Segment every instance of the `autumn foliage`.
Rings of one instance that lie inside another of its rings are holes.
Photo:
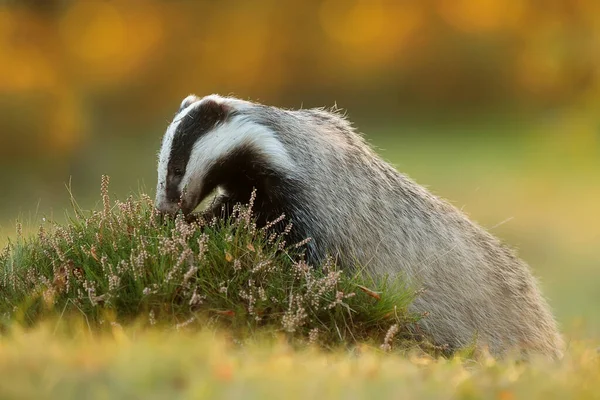
[[[600,3],[593,1],[480,0],[435,0],[413,1],[357,0],[292,1],[283,4],[270,1],[122,1],[14,0],[1,2],[0,12],[0,156],[11,157],[51,152],[64,155],[75,150],[101,120],[120,124],[154,115],[163,115],[186,94],[220,92],[291,106],[332,104],[336,99],[370,114],[391,114],[405,108],[470,110],[474,108],[528,107],[538,109],[568,107],[569,121],[591,120],[590,111],[599,105],[600,65],[597,49],[600,42]],[[373,103],[374,95],[382,100]]]

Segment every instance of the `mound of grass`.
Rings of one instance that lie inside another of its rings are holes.
[[[304,243],[287,243],[286,238],[293,227],[289,225],[283,232],[277,233],[271,228],[284,220],[284,216],[259,230],[252,219],[252,197],[248,205],[237,207],[230,219],[187,223],[181,216],[167,221],[156,214],[151,199],[146,195],[112,203],[108,193],[108,177],[102,177],[102,210],[85,212],[74,203],[74,213],[65,227],[48,221],[40,227],[38,236],[26,238],[21,235],[0,253],[0,313],[3,327],[13,324],[33,325],[46,318],[61,318],[66,315],[81,314],[91,326],[111,322],[123,323],[132,322],[176,328],[213,325],[226,328],[241,338],[261,332],[281,332],[294,341],[317,343],[327,347],[375,340],[386,350],[415,342],[414,327],[420,317],[407,311],[416,293],[397,279],[372,279],[361,273],[348,274],[337,268],[332,259],[319,266],[311,266],[304,261],[302,251]]]

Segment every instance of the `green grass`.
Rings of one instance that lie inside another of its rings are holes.
[[[239,207],[229,220],[187,223],[181,218],[162,220],[155,212],[148,196],[112,202],[108,195],[108,178],[103,179],[103,197],[98,210],[84,211],[76,203],[65,224],[45,221],[34,234],[17,224],[17,234],[0,255],[0,398],[283,398],[459,398],[464,399],[599,398],[600,356],[592,342],[570,342],[564,359],[557,363],[534,358],[527,363],[495,360],[483,354],[473,357],[468,350],[450,356],[412,333],[420,317],[406,311],[416,292],[398,280],[373,280],[358,272],[351,274],[338,270],[332,260],[316,268],[303,262],[302,246],[286,242],[287,235],[254,226],[250,205]]]
[[[377,341],[387,348],[413,346],[416,338],[412,334],[419,317],[406,311],[416,292],[397,278],[374,280],[359,271],[349,274],[336,268],[332,259],[320,266],[308,265],[303,258],[303,243],[286,243],[291,224],[280,234],[269,227],[257,228],[252,217],[252,204],[238,207],[229,219],[187,223],[181,215],[174,219],[164,219],[156,213],[149,198],[143,194],[139,199],[111,202],[108,193],[108,178],[104,177],[102,187],[102,210],[85,212],[74,203],[74,212],[66,225],[47,223],[41,226],[37,235],[25,238],[21,233],[0,255],[0,312],[2,324],[7,330],[14,322],[30,327],[45,319],[81,314],[92,327],[108,322],[134,323],[164,327],[211,326],[227,329],[240,340],[257,335],[283,333],[296,343],[315,342],[325,347]],[[286,224],[281,218],[273,223]]]
[[[0,398],[69,398],[128,399],[132,398],[257,399],[274,398],[297,399],[317,398],[438,399],[599,399],[600,358],[595,350],[582,343],[571,346],[564,360],[559,363],[546,363],[538,360],[527,364],[484,358],[476,361],[457,357],[434,359],[425,355],[385,353],[378,348],[365,345],[358,346],[351,352],[339,350],[325,352],[313,347],[293,348],[283,340],[256,340],[242,346],[237,345],[223,332],[207,329],[184,332],[142,328],[112,324],[99,331],[89,329],[83,321],[58,328],[54,320],[27,331],[15,329],[0,339]]]

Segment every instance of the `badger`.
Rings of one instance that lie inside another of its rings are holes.
[[[257,223],[265,223],[284,214],[294,225],[293,233],[298,240],[312,238],[306,250],[308,261],[317,265],[329,256],[335,256],[341,268],[351,269],[359,267],[376,277],[398,276],[423,289],[411,305],[411,311],[427,315],[419,322],[420,328],[436,344],[456,349],[474,345],[500,357],[512,351],[526,355],[535,353],[557,358],[562,356],[563,342],[550,308],[527,264],[516,256],[514,252],[452,205],[432,194],[380,158],[342,114],[338,110],[314,109],[287,110],[230,97],[211,95],[201,98],[191,95],[184,99],[164,135],[158,163],[158,181],[155,205],[161,213],[190,215],[206,197],[218,190],[219,194],[205,213],[215,216],[239,203],[247,203],[252,191],[256,189],[254,208]]]

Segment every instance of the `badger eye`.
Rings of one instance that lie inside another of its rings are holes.
[[[176,177],[181,177],[183,174],[183,170],[179,168],[175,168],[173,172]]]

